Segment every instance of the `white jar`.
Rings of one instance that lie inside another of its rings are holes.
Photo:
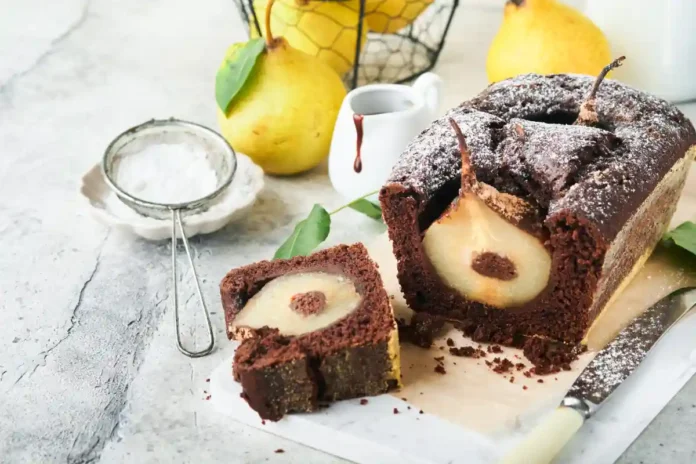
[[[696,99],[696,0],[587,0],[585,11],[587,15],[607,36],[614,56],[626,55],[627,59],[622,67],[613,72],[615,78],[637,88],[674,102],[679,102]]]

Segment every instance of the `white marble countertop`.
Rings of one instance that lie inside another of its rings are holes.
[[[325,166],[297,179],[270,179],[250,217],[211,236],[193,239],[205,294],[212,308],[219,349],[209,357],[191,361],[178,353],[174,344],[173,316],[170,310],[169,247],[120,236],[95,222],[82,207],[77,194],[80,175],[98,161],[107,143],[123,129],[153,117],[178,116],[215,127],[213,76],[227,45],[244,35],[232,0],[64,0],[60,2],[0,0],[0,185],[0,461],[11,463],[62,462],[75,463],[100,462],[257,462],[318,463],[337,461],[330,456],[224,419],[210,411],[205,399],[206,376],[230,352],[225,342],[217,288],[218,280],[232,267],[268,257],[317,198],[329,207],[341,203],[328,183]],[[486,82],[481,68],[486,48],[501,14],[498,9],[478,10],[461,7],[437,72],[446,78],[447,107],[475,94]],[[696,378],[678,395],[625,454],[621,463],[683,463],[696,461]],[[349,214],[337,216],[330,242],[357,241],[378,233],[372,221]],[[190,286],[182,286],[187,338],[204,337],[204,332],[191,316],[196,308]],[[695,118],[696,107],[690,104],[684,110]]]

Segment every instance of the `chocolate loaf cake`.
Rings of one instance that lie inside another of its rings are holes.
[[[319,403],[383,393],[398,386],[400,382],[398,335],[391,305],[376,267],[361,244],[349,246],[343,245],[315,253],[307,257],[296,257],[289,260],[264,261],[230,271],[221,282],[221,294],[229,338],[244,339],[235,352],[233,370],[235,379],[240,382],[249,405],[264,419],[277,420],[288,412],[311,411],[317,409]]]
[[[456,321],[473,339],[517,346],[541,340],[578,344],[607,303],[643,264],[667,228],[695,153],[696,132],[684,115],[668,103],[614,81],[577,75],[524,75],[491,85],[480,95],[454,109],[419,135],[405,150],[379,195],[398,267],[398,279],[410,308]]]

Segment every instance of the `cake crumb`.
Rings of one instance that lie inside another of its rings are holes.
[[[395,407],[394,409],[393,407],[393,414],[399,414],[399,410]]]
[[[525,364],[520,362],[520,363],[515,364],[515,366],[518,371],[522,370],[526,367]]]
[[[368,404],[368,400],[364,398],[360,400],[360,405],[364,405]]]
[[[424,414],[424,412],[425,411],[421,410],[420,409],[419,414]]]
[[[205,398],[205,400],[210,400],[211,399],[211,395],[207,395]]]
[[[511,376],[509,381],[510,383],[514,383],[514,378],[515,380],[514,376]]]
[[[444,361],[444,356],[439,356],[441,357],[434,357],[434,360],[439,363],[443,363]]]
[[[531,370],[527,370],[529,371],[525,371],[523,374],[525,377],[530,378],[532,377],[532,373]]]
[[[451,347],[455,346],[455,343],[453,339],[452,338],[448,338],[446,341],[447,346]]]
[[[437,365],[434,369],[435,372],[442,375],[446,374],[446,372],[445,368],[441,365]]]
[[[205,381],[206,382],[210,382],[210,378],[206,378]]]
[[[476,353],[476,351],[473,347],[469,346],[463,346],[465,347],[460,347],[450,348],[449,353],[455,356],[464,357],[474,357]]]
[[[529,388],[526,386],[527,385],[523,386],[523,390],[527,390]]]
[[[407,341],[423,348],[429,348],[432,346],[434,339],[439,333],[444,326],[445,322],[444,318],[434,316],[424,313],[416,313],[412,317],[409,325],[402,319],[397,320],[399,331],[399,336],[401,340]]]
[[[506,358],[503,358],[501,362],[492,370],[497,373],[504,373],[510,371],[510,369],[514,366],[513,363]]]
[[[262,418],[261,424],[264,425],[266,424],[266,421],[263,419]]]
[[[494,363],[499,363],[501,362],[501,358],[499,357],[495,357],[493,360]]]
[[[276,449],[274,452],[278,454],[281,454],[285,452],[283,449],[279,448],[280,449]]]
[[[449,349],[450,354],[460,357],[468,357],[477,359],[481,357],[485,357],[486,353],[483,350],[477,349],[472,346],[464,346],[462,347],[454,347]]]
[[[498,345],[487,346],[489,347],[487,349],[489,353],[502,353],[503,350],[502,349],[499,345]]]
[[[411,406],[407,406],[407,409],[410,410],[411,410]]]
[[[404,401],[408,401],[407,398],[404,397],[400,398]]]
[[[538,378],[537,383],[544,383],[544,380],[543,379],[539,379]]]

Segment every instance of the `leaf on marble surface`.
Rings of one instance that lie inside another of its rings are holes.
[[[296,226],[291,236],[279,247],[274,256],[274,259],[288,259],[297,256],[305,256],[309,254],[320,244],[327,238],[330,230],[331,220],[330,214],[320,205],[315,204],[307,218],[299,222]]]
[[[669,244],[672,243],[696,255],[696,224],[692,222],[688,221],[683,223],[665,235],[663,240]]]
[[[216,75],[215,94],[217,103],[219,107],[223,112],[227,112],[231,106],[234,100],[239,94],[250,77],[260,55],[265,49],[265,41],[261,38],[255,38],[243,44],[236,44],[232,46]]]

